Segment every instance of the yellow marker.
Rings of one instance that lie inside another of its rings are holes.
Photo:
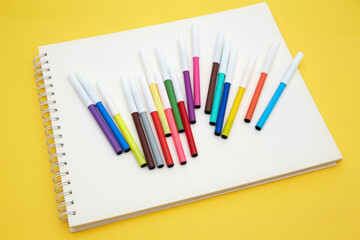
[[[155,103],[156,108],[160,119],[161,124],[165,134],[165,136],[170,136],[171,134],[169,126],[167,120],[164,110],[164,109],[159,92],[158,88],[156,83],[152,83],[151,85],[150,83],[150,90]]]
[[[231,109],[227,120],[224,128],[221,135],[224,139],[228,138],[231,128],[237,113],[240,104],[244,93],[248,82],[250,78],[255,64],[256,58],[253,54],[249,60],[245,71],[243,77],[242,82],[241,82],[235,99]]]
[[[160,120],[165,136],[170,136],[171,134],[170,130],[164,110],[164,109],[160,95],[154,76],[151,69],[150,64],[145,51],[141,49],[140,54],[140,56],[143,67],[146,77],[147,82],[148,82],[151,93],[152,96],[159,116]]]
[[[144,157],[138,147],[132,136],[125,123],[120,115],[121,114],[118,114],[114,116],[114,118],[118,125],[123,135],[130,147],[134,155],[138,162],[141,166],[145,164],[146,164],[146,159],[145,161]]]
[[[245,88],[240,87],[238,91],[235,99],[231,109],[227,120],[223,130],[222,133],[222,138],[227,138],[229,134],[233,123],[236,115],[245,90]]]
[[[122,118],[119,113],[107,90],[101,81],[97,81],[96,84],[98,90],[99,90],[100,94],[104,100],[104,101],[118,125],[125,139],[130,147],[138,163],[141,167],[145,167],[146,165],[146,161],[138,147],[131,134]]]

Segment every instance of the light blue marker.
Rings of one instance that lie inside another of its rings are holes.
[[[282,81],[281,81],[279,86],[271,99],[263,113],[255,127],[256,129],[260,131],[263,127],[265,123],[273,109],[281,95],[285,88],[287,86],[295,72],[304,54],[302,52],[298,52],[294,59],[292,63],[283,77]]]
[[[108,126],[118,142],[125,152],[131,151],[130,150],[130,148],[128,144],[118,128],[110,115],[104,106],[99,97],[88,81],[83,73],[79,71],[76,71],[75,74],[78,79],[85,90],[105,121]]]
[[[210,125],[216,125],[216,122],[218,114],[221,98],[221,96],[226,75],[226,72],[228,64],[230,51],[230,42],[228,39],[224,44],[221,58],[219,72],[214,97],[211,113],[210,120]]]

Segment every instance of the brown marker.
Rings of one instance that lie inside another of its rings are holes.
[[[205,110],[204,110],[206,114],[210,114],[211,112],[214,96],[215,87],[216,85],[216,81],[220,64],[216,62],[214,62],[213,65],[210,79],[208,91],[205,108]]]
[[[129,84],[126,78],[122,76],[121,80],[123,91],[127,101],[129,110],[133,119],[142,148],[144,153],[145,159],[147,163],[149,169],[154,169],[155,165],[153,157],[146,137],[140,118],[140,114],[139,113],[132,94],[130,88]]]
[[[150,148],[146,137],[145,134],[143,127],[141,123],[140,116],[138,112],[135,112],[131,114],[137,131],[144,154],[147,164],[149,169],[154,169],[155,167],[155,165]]]
[[[209,85],[207,97],[206,101],[205,110],[204,110],[206,114],[210,114],[211,113],[214,97],[214,93],[216,85],[216,82],[218,74],[222,52],[223,45],[224,33],[222,30],[220,30],[217,37],[217,41],[216,43],[214,57],[211,75]]]

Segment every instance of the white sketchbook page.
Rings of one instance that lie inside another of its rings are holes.
[[[109,218],[216,191],[248,183],[341,159],[341,155],[314,102],[298,70],[260,133],[254,126],[280,82],[282,76],[293,59],[265,2],[247,7],[140,29],[40,47],[40,53],[47,52],[55,94],[58,121],[68,164],[62,171],[69,171],[69,176],[62,178],[71,180],[71,185],[64,190],[72,189],[73,194],[66,200],[74,200],[74,205],[67,209],[76,211],[76,215],[69,217],[69,225],[74,226]],[[172,168],[150,170],[140,168],[131,152],[116,156],[97,125],[76,94],[66,76],[70,72],[78,69],[84,72],[94,87],[96,80],[102,80],[119,107],[123,118],[136,141],[140,145],[119,81],[121,76],[137,76],[143,73],[138,52],[141,48],[146,49],[154,70],[159,71],[154,50],[156,45],[162,46],[167,62],[176,67],[183,87],[177,41],[179,36],[185,36],[189,57],[191,48],[190,43],[191,23],[199,23],[200,35],[201,109],[196,111],[197,123],[192,127],[199,154],[197,158],[190,157],[185,134],[181,134],[182,143],[188,159],[188,164],[180,167],[171,137],[167,139],[176,165]],[[230,135],[227,141],[213,135],[214,128],[208,124],[209,115],[203,114],[217,33],[220,28],[224,30],[233,47],[238,49],[238,57],[226,115],[227,117],[237,91],[238,85],[250,54],[257,54],[257,60],[254,72],[244,96]],[[279,49],[269,76],[266,82],[251,123],[246,125],[243,120],[261,71],[264,60],[271,44],[276,39],[280,42]]]

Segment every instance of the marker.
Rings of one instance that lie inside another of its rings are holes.
[[[221,60],[217,82],[214,97],[210,119],[210,125],[215,125],[216,123],[221,97],[224,81],[226,76],[226,72],[229,58],[230,46],[230,41],[226,40],[228,41],[225,41],[222,53]]]
[[[170,130],[164,110],[163,103],[162,105],[161,99],[156,82],[155,82],[151,68],[148,58],[145,51],[141,49],[140,54],[140,56],[142,64],[149,86],[157,111],[159,115],[162,127],[166,137],[171,136],[171,134]]]
[[[179,38],[179,49],[180,53],[181,65],[182,70],[184,79],[185,88],[187,103],[188,114],[190,123],[192,124],[196,123],[196,118],[194,109],[194,105],[192,92],[190,76],[188,63],[184,38]]]
[[[177,127],[177,128],[180,133],[184,132],[184,127],[182,121],[177,103],[176,97],[174,91],[173,86],[167,67],[166,61],[162,51],[160,47],[157,46],[155,52],[156,50],[156,53],[161,72],[163,78],[167,93],[171,106],[175,120]]]
[[[222,133],[222,138],[227,139],[229,135],[231,128],[237,113],[240,104],[244,93],[247,87],[248,81],[249,81],[255,65],[256,60],[256,56],[252,55],[249,60],[245,71],[243,75],[242,80],[239,85],[239,88],[236,96],[231,109],[227,120]]]
[[[109,127],[111,131],[125,152],[131,151],[130,150],[130,148],[128,144],[114,122],[109,114],[98,96],[86,78],[83,73],[79,71],[75,71],[75,75],[79,80],[81,84],[98,110]]]
[[[128,81],[125,77],[122,77],[121,80],[122,87],[128,106],[130,112],[134,122],[140,141],[145,157],[148,167],[151,170],[155,168],[155,165],[151,152],[145,133],[141,122],[137,107],[135,103],[129,86]]]
[[[251,120],[254,112],[263,87],[266,79],[270,71],[275,56],[277,52],[278,46],[278,42],[274,41],[269,51],[262,69],[261,75],[251,101],[247,112],[244,121],[248,123],[250,123]]]
[[[142,100],[137,85],[136,87],[135,79],[131,77],[130,77],[128,82],[130,87],[131,92],[133,97],[141,119],[143,127],[144,127],[147,138],[156,164],[158,168],[162,168],[164,165],[164,163],[157,144],[147,115],[146,109]]]
[[[150,90],[145,77],[143,74],[140,78],[140,83],[145,100],[146,103],[154,124],[160,144],[160,145],[162,149],[165,160],[166,163],[169,168],[174,166],[173,160],[170,151],[163,131],[158,113],[150,92]]]
[[[237,51],[236,49],[232,49],[230,54],[229,61],[226,73],[226,77],[224,85],[221,99],[220,103],[219,112],[217,117],[215,130],[214,133],[215,135],[220,136],[222,131],[223,123],[227,104],[229,92],[230,91],[231,83],[233,76],[237,55]]]
[[[68,73],[68,78],[80,98],[84,104],[88,109],[94,118],[100,128],[106,137],[112,147],[117,155],[121,154],[123,151],[120,145],[116,139],[111,132],[111,131],[97,110],[95,106],[90,98],[84,89],[81,85],[74,73]]]
[[[111,115],[115,120],[129,145],[137,161],[141,167],[142,167],[146,166],[146,162],[142,154],[132,136],[121,116],[119,111],[114,102],[103,83],[101,81],[97,81],[96,84],[98,90],[109,110]]]
[[[199,60],[199,28],[197,24],[193,24],[192,27],[192,44],[193,64],[193,74],[194,94],[194,107],[196,108],[200,108],[201,106],[200,86],[200,79]]]
[[[170,75],[173,82],[174,90],[175,90],[176,98],[177,99],[180,112],[184,126],[185,132],[187,139],[188,144],[192,158],[198,156],[198,152],[196,146],[191,128],[188,117],[185,107],[184,100],[180,87],[178,78],[174,67],[170,67],[169,70]]]
[[[292,63],[283,77],[282,81],[281,81],[279,86],[271,99],[255,127],[256,129],[260,131],[263,127],[266,121],[273,109],[281,95],[285,88],[289,83],[297,68],[304,54],[302,52],[298,52],[294,59]]]
[[[180,164],[183,165],[187,163],[185,155],[176,126],[175,122],[168,98],[164,84],[162,80],[161,74],[159,72],[155,72],[155,77],[159,90],[162,100],[164,105],[165,111],[170,128],[173,138],[175,147],[176,149]]]
[[[205,109],[206,110],[204,110],[206,114],[210,114],[211,112],[214,96],[216,81],[220,64],[220,61],[222,53],[223,45],[224,33],[221,29],[218,34],[217,37],[217,41],[215,47],[214,57],[213,62],[211,74],[209,84],[206,102]]]

